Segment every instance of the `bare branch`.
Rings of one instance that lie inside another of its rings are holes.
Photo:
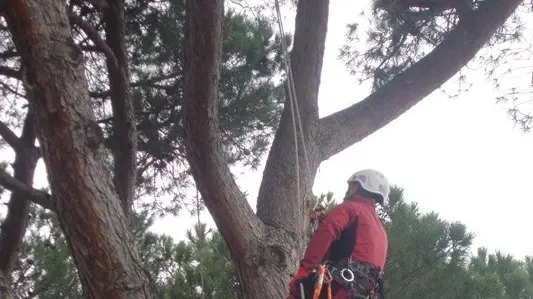
[[[109,46],[101,37],[94,27],[90,24],[74,13],[69,11],[69,18],[71,22],[79,26],[83,31],[91,40],[95,45],[100,48],[103,53],[106,57],[108,61],[114,65],[114,67],[118,67],[118,62],[112,50]]]
[[[18,249],[25,233],[29,214],[30,203],[24,195],[19,192],[12,192],[7,207],[7,214],[1,226],[0,241],[0,272],[7,274],[11,274],[14,268],[18,255]],[[20,137],[18,142],[18,146],[15,150],[16,156],[13,164],[14,174],[13,179],[24,185],[28,185],[32,184],[35,171],[40,154],[34,145],[37,134],[37,128],[35,122],[35,115],[29,111],[26,116]]]
[[[21,72],[18,70],[16,70],[6,66],[0,66],[0,75],[2,75],[9,78],[20,79],[21,79]]]
[[[0,137],[2,137],[15,151],[18,147],[19,141],[19,139],[17,136],[5,123],[0,121]]]
[[[0,185],[13,192],[17,192],[26,197],[26,199],[40,205],[45,208],[50,210],[55,211],[55,202],[51,195],[47,193],[33,188],[21,182],[10,175],[4,170],[0,170]]]
[[[368,136],[397,118],[443,84],[455,74],[469,61],[473,58],[499,27],[503,24],[523,0],[510,0],[506,1],[485,1],[476,11],[472,12],[469,18],[460,20],[455,29],[430,53],[401,74],[362,101],[324,118],[320,122],[320,136],[319,141],[321,148],[322,160],[326,159]]]
[[[13,49],[11,49],[4,52],[0,52],[0,59],[7,59],[17,57],[20,55]]]
[[[186,62],[184,93],[184,107],[185,139],[188,159],[194,179],[208,209],[233,253],[244,254],[250,245],[248,241],[261,235],[263,226],[252,210],[245,197],[237,185],[227,163],[220,138],[218,121],[217,96],[217,84],[220,76],[219,69],[221,52],[224,0],[199,0],[197,1],[187,1]]]
[[[113,113],[113,139],[114,143],[112,147],[114,158],[114,180],[116,189],[122,203],[125,214],[129,217],[133,202],[137,165],[136,167],[137,135],[135,113],[130,90],[130,79],[128,65],[128,56],[125,37],[126,33],[124,15],[124,1],[112,1],[104,14],[106,41],[116,60],[107,59],[107,64],[111,94],[111,102]]]

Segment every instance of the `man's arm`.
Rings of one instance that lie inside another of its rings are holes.
[[[352,201],[344,201],[329,212],[327,214],[324,220],[320,224],[307,246],[304,256],[300,263],[300,267],[310,270],[320,263],[333,241],[339,238],[342,232],[352,221],[356,220],[357,214],[357,208]]]

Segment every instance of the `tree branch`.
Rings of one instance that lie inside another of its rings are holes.
[[[101,38],[99,34],[93,26],[74,13],[69,10],[69,20],[73,23],[79,26],[83,31],[95,45],[95,46],[99,47],[106,57],[109,62],[114,64],[114,67],[118,67],[118,62],[112,50],[106,42]]]
[[[499,27],[503,25],[508,18],[523,0],[508,0],[506,1],[485,1],[476,11],[472,12],[469,18],[461,19],[455,28],[433,51],[362,101],[322,119],[320,123],[320,137],[319,141],[323,160],[327,159],[366,137],[378,130],[397,118],[448,80],[473,58]]]
[[[20,79],[21,79],[21,72],[18,70],[16,70],[6,66],[0,66],[0,75],[2,75],[9,78]]]
[[[20,54],[13,49],[10,49],[4,52],[0,52],[0,59],[2,59],[4,60],[16,57],[20,56],[18,55]]]
[[[19,139],[15,133],[3,122],[0,121],[0,137],[2,137],[15,151],[18,147],[19,143]]]
[[[258,239],[263,232],[262,225],[249,205],[244,194],[240,191],[228,166],[220,139],[217,103],[217,87],[220,74],[219,69],[222,46],[222,27],[224,15],[224,0],[197,0],[187,2],[186,61],[184,92],[184,109],[185,139],[187,156],[194,179],[208,209],[229,246],[233,254],[238,253],[244,254],[254,236]]]
[[[302,152],[304,145],[298,131],[298,161],[296,161],[295,139],[291,113],[291,103],[286,100],[285,106],[276,135],[270,150],[258,196],[257,205],[257,213],[260,219],[266,224],[291,231],[298,235],[305,235],[305,228],[302,219],[307,213],[306,201],[311,200],[313,183],[317,168],[320,162],[317,148],[315,143],[318,132],[318,96],[329,14],[329,0],[301,0],[298,5],[295,23],[294,43],[290,61],[292,68],[293,78],[306,148],[307,162]],[[295,176],[299,171],[299,186]]]
[[[112,149],[114,157],[114,181],[117,192],[122,203],[125,214],[129,217],[133,200],[136,177],[136,170],[137,134],[135,113],[131,95],[130,82],[130,78],[128,66],[128,56],[125,39],[126,33],[124,15],[124,2],[120,0],[110,1],[108,9],[104,13],[104,17],[106,41],[113,53],[114,60],[107,58],[107,67],[109,75],[111,98],[111,102],[113,113],[113,139],[114,143]]]
[[[45,192],[32,188],[11,176],[5,170],[0,170],[0,185],[1,185],[12,192],[16,192],[21,194],[23,196],[28,200],[33,202],[45,208],[50,210],[55,211],[55,202],[51,195]]]
[[[4,275],[8,276],[12,275],[18,255],[18,249],[21,243],[26,230],[29,213],[29,202],[24,194],[17,192],[12,192],[9,200],[6,217],[1,225],[0,242],[0,270]],[[22,185],[28,186],[32,184],[37,163],[40,157],[39,153],[34,145],[37,134],[37,129],[35,123],[35,116],[30,110],[26,116],[22,130],[22,134],[18,142],[18,146],[14,148],[16,155],[13,165],[14,173],[12,180],[16,180]]]

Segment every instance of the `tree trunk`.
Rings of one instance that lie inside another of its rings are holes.
[[[124,1],[121,0],[108,1],[109,4],[104,13],[104,17],[106,38],[106,42],[109,46],[114,59],[107,58],[106,60],[109,77],[111,94],[111,102],[113,113],[113,148],[112,146],[114,161],[114,180],[117,191],[127,217],[130,218],[133,201],[136,176],[136,164],[137,140],[136,123],[134,109],[131,97],[128,59],[126,47],[126,34],[125,30]]]
[[[5,13],[9,27],[26,71],[23,79],[35,96],[29,96],[31,106],[37,117],[39,130],[38,136],[47,170],[59,220],[72,252],[85,291],[90,298],[154,298],[155,294],[147,274],[142,267],[132,236],[126,223],[126,217],[103,159],[102,148],[102,131],[96,123],[90,102],[81,49],[74,43],[64,1],[56,0],[28,1],[24,0],[9,1]]]

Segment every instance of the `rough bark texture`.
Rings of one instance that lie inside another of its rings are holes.
[[[276,135],[269,154],[259,192],[257,204],[257,213],[260,219],[266,224],[292,232],[299,236],[305,236],[305,231],[301,223],[307,208],[305,203],[312,195],[311,189],[317,169],[320,163],[318,149],[315,142],[319,127],[318,106],[318,96],[327,29],[329,6],[329,0],[305,0],[299,2],[296,18],[293,50],[291,54],[291,62],[295,88],[304,136],[309,165],[309,170],[303,154],[303,145],[300,134],[298,134],[299,148],[299,170],[295,168],[295,142],[290,105],[286,103]],[[300,171],[300,199],[297,195],[296,172]]]
[[[278,234],[273,234],[254,214],[245,197],[236,184],[227,164],[218,132],[217,89],[219,74],[219,64],[222,38],[223,6],[224,0],[199,0],[187,2],[188,21],[187,25],[186,64],[184,91],[185,99],[185,133],[187,152],[193,175],[207,207],[228,244],[236,265],[246,298],[280,298],[284,291],[275,287],[283,284],[284,280],[276,272],[277,265],[284,262],[277,259],[291,253],[289,238],[284,239]]]
[[[308,171],[302,153],[302,143],[299,144],[300,184],[301,197],[297,199],[295,147],[289,103],[287,103],[269,155],[259,193],[256,217],[237,186],[226,163],[219,137],[217,106],[218,71],[222,32],[223,0],[198,0],[187,2],[188,23],[186,61],[187,61],[184,110],[188,158],[195,180],[209,210],[230,248],[231,253],[236,263],[245,298],[284,298],[287,294],[286,284],[297,266],[306,225],[304,200],[309,198],[316,171],[321,162],[379,129],[402,114],[451,77],[473,57],[522,1],[518,0],[488,1],[466,19],[462,19],[441,45],[409,69],[363,101],[346,109],[319,120],[318,115],[318,93],[328,18],[328,0],[300,0],[296,18],[294,42],[291,60],[309,162]]]
[[[126,222],[126,218],[119,199],[113,188],[110,176],[105,168],[101,151],[102,133],[96,123],[90,104],[81,51],[73,42],[67,13],[64,1],[55,0],[28,1],[24,0],[10,1],[5,13],[13,38],[28,74],[36,75],[23,78],[37,97],[29,97],[31,106],[37,117],[39,130],[38,136],[47,170],[52,192],[55,197],[57,214],[75,260],[84,289],[90,298],[155,298],[148,278],[141,264]]]
[[[22,192],[12,192],[8,204],[6,217],[1,226],[0,239],[0,281],[0,298],[9,298],[11,276],[18,258],[19,248],[26,230],[28,219],[29,206],[30,202],[26,199],[26,194]],[[37,132],[35,124],[34,115],[30,112],[26,117],[20,138],[18,138],[6,125],[4,134],[0,133],[1,136],[11,140],[7,142],[12,145],[15,152],[15,160],[13,164],[14,174],[14,178],[26,185],[32,186],[35,169],[40,156],[39,149],[34,146]]]
[[[125,37],[124,0],[112,0],[107,2],[109,6],[104,12],[104,17],[106,37],[106,42],[109,46],[113,54],[115,59],[107,59],[107,67],[110,81],[111,101],[114,116],[113,125],[114,130],[113,135],[114,145],[113,145],[115,185],[127,217],[131,214],[136,176],[136,161],[137,139],[135,115],[130,90],[130,81]]]

